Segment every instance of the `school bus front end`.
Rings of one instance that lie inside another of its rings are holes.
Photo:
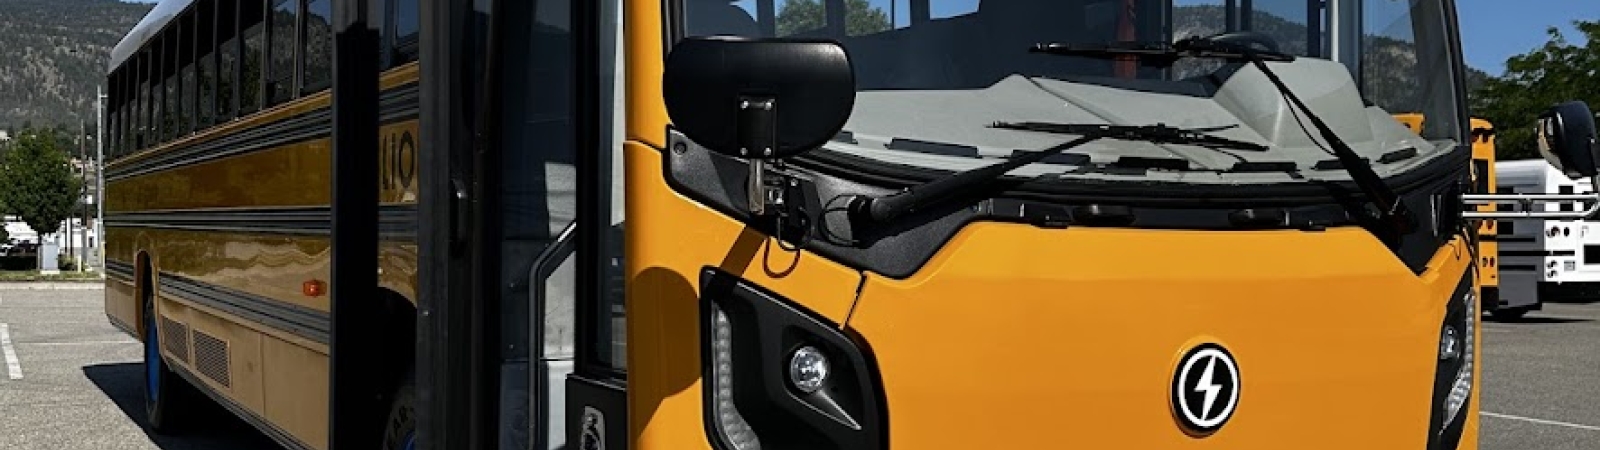
[[[1479,373],[1477,280],[1458,200],[1471,181],[1453,5],[1447,0],[1416,0],[1409,9],[1380,8],[1359,18],[1301,0],[1186,7],[1163,1],[915,1],[898,13],[824,0],[825,14],[799,15],[795,1],[626,3],[626,126],[629,442],[640,449],[869,448],[1477,448]],[[1361,54],[1325,51],[1361,40],[1367,52],[1410,51],[1414,64],[1363,69]],[[1164,49],[1172,58],[1132,56],[1115,42],[1178,42],[1189,36],[1215,36]],[[1430,122],[1411,130],[1390,112],[1426,113]],[[1233,56],[1191,58],[1196,45]],[[1326,22],[1303,25],[1320,10]]]

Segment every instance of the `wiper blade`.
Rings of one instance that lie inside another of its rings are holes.
[[[1374,220],[1391,234],[1382,240],[1391,247],[1397,246],[1399,237],[1415,229],[1416,223],[1409,210],[1399,197],[1375,171],[1372,165],[1358,154],[1291,90],[1276,73],[1272,71],[1258,50],[1243,45],[1200,38],[1191,38],[1179,42],[1179,47],[1206,48],[1230,48],[1245,55],[1249,60],[1295,108],[1303,112],[1321,137],[1328,142],[1337,159],[1366,198],[1377,210],[1375,217],[1364,210],[1352,206],[1350,211],[1353,215]]]
[[[1350,211],[1353,215],[1375,220],[1392,234],[1384,241],[1391,246],[1397,245],[1398,236],[1412,231],[1417,226],[1408,208],[1376,173],[1371,165],[1351,148],[1284,83],[1265,63],[1269,61],[1280,62],[1294,61],[1294,56],[1277,52],[1261,50],[1230,40],[1250,37],[1237,33],[1205,37],[1190,37],[1171,43],[1036,44],[1031,51],[1051,54],[1111,58],[1131,55],[1147,59],[1155,59],[1169,64],[1179,58],[1209,58],[1248,62],[1258,69],[1294,107],[1304,113],[1323,139],[1329,143],[1332,151],[1368,201],[1378,209],[1375,218],[1363,209],[1352,206]]]
[[[1017,123],[997,122],[992,127],[1008,129],[1063,134],[1088,135],[1099,135],[1105,138],[1148,142],[1152,143],[1193,145],[1211,148],[1227,148],[1243,150],[1262,151],[1269,150],[1267,146],[1255,143],[1210,135],[1205,133],[1235,128],[1239,125],[1187,129],[1174,127],[1162,124],[1138,126],[1095,124],[1063,124],[1039,122],[1023,122]]]
[[[1030,48],[1030,52],[1069,56],[1079,56],[1101,58],[1112,58],[1126,56],[1133,56],[1166,64],[1170,64],[1180,58],[1204,58],[1229,60],[1239,62],[1248,62],[1255,56],[1267,61],[1280,62],[1294,61],[1295,56],[1278,52],[1255,49],[1235,44],[1196,37],[1190,37],[1174,43],[1160,42],[1113,42],[1091,43],[1039,43]]]
[[[959,194],[982,188],[999,179],[1007,172],[1042,160],[1052,155],[1101,139],[1113,139],[1198,145],[1202,142],[1221,145],[1265,149],[1257,144],[1210,136],[1202,133],[1218,128],[1188,129],[1160,125],[1134,126],[1095,124],[1056,124],[1028,122],[1019,124],[995,123],[994,127],[1079,135],[1082,137],[1046,149],[1025,153],[1002,162],[957,173],[945,178],[932,181],[883,197],[857,196],[850,202],[849,209],[853,218],[870,222],[884,222],[955,197]]]

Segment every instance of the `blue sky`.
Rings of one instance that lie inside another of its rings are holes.
[[[1600,19],[1600,1],[1590,0],[1457,0],[1458,18],[1461,26],[1463,46],[1468,65],[1498,76],[1504,69],[1504,60],[1509,56],[1525,52],[1543,44],[1546,38],[1545,29],[1556,25],[1571,42],[1581,43],[1576,29],[1570,25],[1573,20],[1581,18],[1591,20]],[[945,16],[972,11],[979,0],[934,0],[932,8],[934,16]],[[1368,0],[1368,16],[1383,15],[1393,16],[1394,9],[1406,2],[1391,0]],[[874,5],[888,10],[891,2],[896,3],[897,23],[904,21],[906,0],[869,0]],[[1177,0],[1179,4],[1205,3],[1220,4],[1221,0]],[[1257,0],[1258,5],[1276,3],[1299,3],[1292,0]],[[156,0],[124,0],[147,3],[152,3]]]

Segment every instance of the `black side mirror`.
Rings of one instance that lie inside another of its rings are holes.
[[[727,155],[755,159],[785,158],[817,148],[838,134],[851,114],[855,97],[854,73],[847,54],[839,44],[829,41],[782,39],[759,39],[719,36],[686,38],[674,45],[666,61],[663,80],[664,100],[673,125],[690,139],[712,151]]]
[[[1600,147],[1597,148],[1595,116],[1583,101],[1570,101],[1556,105],[1539,116],[1536,135],[1539,151],[1549,163],[1566,174],[1570,178],[1600,176]]]

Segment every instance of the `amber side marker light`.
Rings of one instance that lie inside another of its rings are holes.
[[[302,284],[302,291],[305,296],[312,297],[321,297],[326,291],[325,284],[323,281],[314,279],[306,281]]]

